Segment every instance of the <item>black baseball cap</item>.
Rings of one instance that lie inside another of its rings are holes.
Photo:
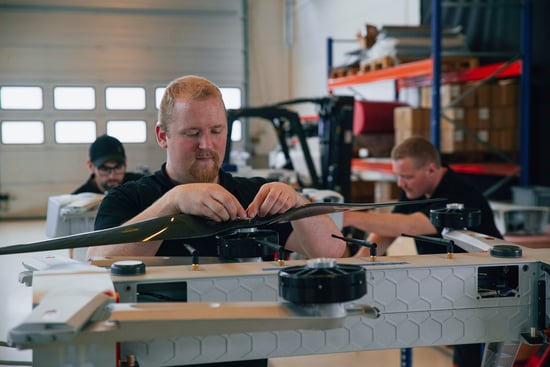
[[[115,161],[119,163],[124,164],[126,160],[125,152],[122,143],[117,139],[111,136],[107,135],[101,135],[92,143],[89,149],[89,158],[95,167],[99,167],[108,161]]]

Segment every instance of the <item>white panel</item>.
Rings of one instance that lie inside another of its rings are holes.
[[[299,70],[292,82],[292,90],[295,96],[303,96],[327,94],[327,41],[329,37],[341,41],[334,44],[334,65],[340,63],[345,52],[358,49],[358,43],[356,39],[357,32],[364,28],[366,23],[379,27],[385,25],[418,25],[420,21],[419,0],[345,0],[338,2],[327,0],[296,0],[294,16],[295,20],[295,51],[292,68]],[[378,100],[393,100],[394,96],[386,87],[378,84],[369,87],[369,91],[358,91],[368,98]],[[340,95],[350,95],[356,93],[351,89],[341,88],[334,93]],[[341,42],[346,39],[350,42]],[[308,111],[302,113],[312,113]]]
[[[142,166],[154,172],[164,161],[165,153],[157,144],[154,135],[154,126],[157,120],[157,110],[155,106],[155,89],[184,74],[198,74],[206,77],[223,87],[235,87],[245,90],[245,37],[244,0],[201,0],[181,1],[177,0],[101,1],[67,0],[7,0],[0,3],[0,85],[42,86],[44,95],[44,108],[32,111],[0,110],[0,120],[39,120],[45,123],[45,143],[31,147],[0,145],[0,193],[9,195],[10,200],[0,204],[0,218],[45,216],[48,196],[69,193],[85,181],[89,174],[86,164],[89,144],[56,144],[54,136],[55,121],[96,121],[98,135],[106,133],[106,120],[146,120],[147,142],[125,144],[129,170],[135,171]],[[53,108],[53,89],[58,86],[94,87],[96,91],[96,109],[83,111],[57,110]],[[105,88],[109,86],[142,87],[146,89],[146,109],[138,111],[110,111],[105,108]]]
[[[72,79],[76,78],[83,79],[91,73],[100,80],[117,81],[135,81],[137,76],[153,81],[168,81],[182,74],[189,73],[202,74],[212,79],[211,75],[226,74],[220,79],[243,84],[243,30],[240,0],[216,2],[217,9],[207,9],[202,2],[184,2],[189,9],[161,7],[162,1],[154,2],[156,9],[115,9],[88,7],[83,8],[70,6],[54,7],[0,7],[0,62],[3,66],[0,72],[1,81],[11,77],[19,80],[25,76],[30,79],[57,76]],[[205,2],[213,6],[214,2]]]

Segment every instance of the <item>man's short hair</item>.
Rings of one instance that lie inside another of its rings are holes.
[[[188,75],[175,79],[169,83],[164,93],[159,107],[158,120],[160,125],[164,131],[168,132],[168,126],[172,118],[174,106],[178,98],[185,98],[191,100],[203,100],[211,98],[218,98],[223,105],[222,95],[220,89],[213,83],[207,79],[196,75]]]
[[[418,136],[414,136],[404,140],[404,141],[394,147],[391,152],[391,159],[394,161],[409,157],[413,159],[416,163],[417,167],[423,167],[430,163],[435,163],[438,168],[441,166],[441,159],[439,153],[433,144],[425,138]]]

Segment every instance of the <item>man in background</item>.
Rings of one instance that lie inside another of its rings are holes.
[[[123,183],[141,178],[143,175],[138,173],[128,172],[126,164],[127,160],[124,148],[121,142],[117,139],[108,135],[101,135],[91,145],[89,149],[89,157],[87,164],[91,174],[86,182],[71,194],[77,194],[87,192],[104,194],[109,190]]]
[[[481,222],[479,226],[468,229],[498,238],[502,238],[495,224],[493,213],[487,200],[479,190],[449,167],[442,165],[439,153],[429,141],[421,137],[411,137],[394,147],[391,153],[392,169],[397,178],[397,184],[401,191],[400,201],[420,200],[434,198],[446,198],[446,201],[395,206],[391,213],[358,212],[344,212],[344,226],[352,226],[369,234],[367,240],[376,243],[379,255],[383,255],[392,242],[402,234],[413,235],[440,235],[444,228],[437,228],[430,222],[430,210],[444,208],[447,203],[461,203],[466,208],[473,208],[481,210]],[[455,345],[454,367],[475,367],[481,365],[481,344]],[[446,247],[416,240],[417,254],[425,254],[446,253]],[[361,248],[354,256],[370,256],[369,249]],[[461,248],[455,247],[453,252],[465,252]]]

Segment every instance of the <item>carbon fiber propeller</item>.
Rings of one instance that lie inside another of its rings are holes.
[[[278,215],[262,218],[258,217],[227,222],[217,222],[200,217],[186,214],[180,214],[156,218],[128,225],[124,225],[107,229],[88,232],[45,240],[37,242],[0,247],[0,255],[46,251],[75,248],[160,240],[185,239],[208,237],[231,232],[244,228],[260,227],[272,224],[286,222],[319,215],[351,211],[358,211],[391,206],[415,204],[442,201],[447,199],[429,199],[400,202],[372,203],[367,204],[361,203],[310,203]]]

